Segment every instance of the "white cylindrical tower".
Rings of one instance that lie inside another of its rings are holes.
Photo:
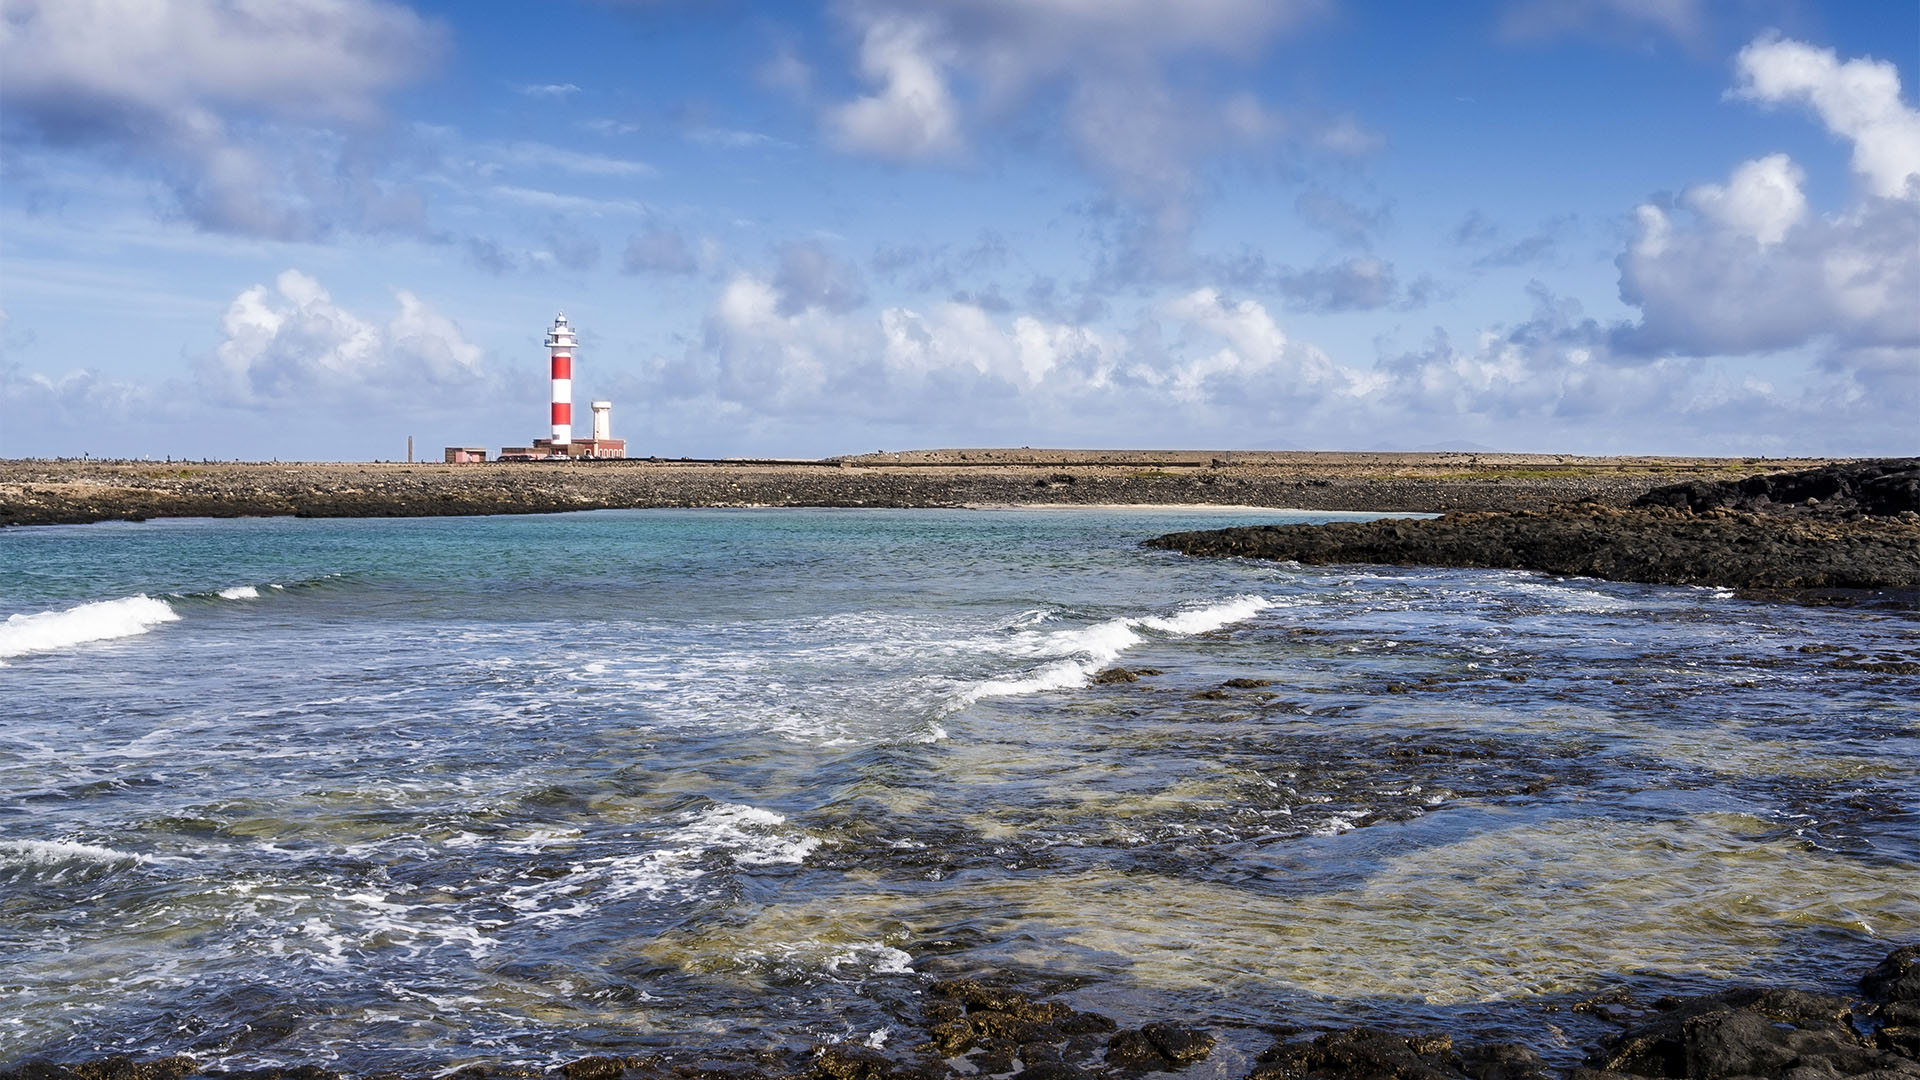
[[[606,441],[612,439],[611,432],[610,419],[611,401],[605,400],[597,400],[590,403],[592,414],[592,438],[596,441]]]
[[[564,454],[572,440],[571,411],[571,396],[572,386],[571,363],[576,337],[564,314],[559,313],[545,338],[551,359],[551,418],[554,452]]]

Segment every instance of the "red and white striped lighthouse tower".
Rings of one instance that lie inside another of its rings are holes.
[[[571,364],[576,338],[564,314],[559,313],[545,338],[551,359],[551,416],[553,453],[565,455],[572,440],[571,429],[572,378]]]

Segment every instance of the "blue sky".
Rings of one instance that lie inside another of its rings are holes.
[[[1421,449],[1803,455],[1916,453],[1920,437],[1920,6],[1909,1],[1497,0],[1453,5],[1315,0],[853,0],[812,5],[718,0],[0,0],[0,455],[389,459],[450,444],[522,444],[545,431],[543,329],[562,308],[581,331],[575,398],[612,398],[615,428],[637,454],[802,456],[935,446]]]

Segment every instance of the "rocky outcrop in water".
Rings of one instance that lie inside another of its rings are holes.
[[[1847,518],[1920,513],[1920,457],[1834,464],[1809,470],[1751,476],[1737,481],[1695,480],[1657,488],[1631,503],[1635,507],[1676,507],[1699,513],[1717,509],[1808,517]]]
[[[1623,991],[1609,991],[1572,1006],[1618,1028],[1588,1048],[1583,1066],[1555,1069],[1534,1049],[1519,1042],[1460,1040],[1446,1033],[1402,1033],[1366,1026],[1310,1032],[1275,1024],[1281,1034],[1252,1058],[1247,1080],[1782,1080],[1920,1080],[1920,944],[1898,948],[1860,980],[1859,999],[1790,988],[1740,987],[1689,997],[1667,996],[1645,1005]],[[962,1077],[1026,1080],[1123,1080],[1179,1071],[1210,1058],[1217,1045],[1214,1032],[1163,1019],[1125,1030],[1107,1017],[982,980],[963,978],[931,982],[902,1020],[921,1034],[884,1048],[848,1043],[825,1043],[800,1053],[752,1047],[579,1058],[544,1072],[524,1066],[475,1064],[420,1074],[477,1080],[952,1080]],[[0,1072],[2,1080],[349,1080],[344,1074],[309,1064],[247,1070],[212,1070],[180,1055],[144,1061],[118,1055],[75,1063],[30,1062]],[[365,1080],[399,1080],[397,1073]]]
[[[1857,463],[1717,485],[1691,483],[1657,489],[1625,509],[1583,503],[1536,511],[1449,514],[1436,520],[1385,520],[1362,523],[1246,527],[1171,534],[1146,544],[1193,555],[1251,557],[1314,564],[1364,563],[1443,567],[1521,569],[1625,581],[1764,589],[1911,589],[1920,587],[1920,464],[1914,459]]]

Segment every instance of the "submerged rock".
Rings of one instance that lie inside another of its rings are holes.
[[[939,980],[930,986],[922,1014],[934,1046],[948,1058],[969,1054],[981,1072],[1010,1071],[1015,1060],[1025,1064],[1087,1058],[1097,1044],[1097,1036],[1116,1030],[1115,1022],[1100,1014],[1080,1012],[1058,1002],[1042,1002],[1020,992],[991,986],[972,979]],[[1004,1069],[988,1068],[989,1063],[1004,1063]]]
[[[1175,1069],[1206,1058],[1215,1046],[1214,1036],[1206,1031],[1168,1022],[1155,1022],[1144,1025],[1141,1029],[1119,1031],[1110,1038],[1104,1060],[1109,1065],[1131,1070],[1152,1071]]]
[[[1845,998],[1788,989],[1748,988],[1683,999],[1663,999],[1661,1015],[1633,1025],[1588,1054],[1588,1064],[1605,1072],[1647,1077],[1706,1078],[1746,1076],[1791,1077],[1797,1080],[1836,1076],[1890,1075],[1920,1077],[1920,1066],[1907,1057],[1878,1046],[1854,1025],[1854,1003]]]
[[[1619,1031],[1589,1048],[1584,1067],[1553,1070],[1532,1047],[1509,1041],[1464,1043],[1445,1033],[1405,1034],[1364,1026],[1306,1034],[1280,1023],[1268,1029],[1286,1031],[1254,1059],[1247,1080],[1627,1080],[1727,1080],[1746,1076],[1766,1080],[1920,1080],[1920,944],[1894,950],[1860,981],[1868,1001],[1789,988],[1737,988],[1690,997],[1663,997],[1648,1007],[1620,989],[1595,995],[1574,1008],[1622,1025]],[[819,1045],[804,1054],[761,1046],[646,1057],[593,1056],[571,1061],[544,1074],[555,1080],[949,1080],[961,1077],[1054,1080],[1137,1077],[1148,1072],[1177,1070],[1208,1059],[1217,1045],[1213,1032],[1164,1019],[1121,1031],[1110,1018],[979,979],[959,978],[933,981],[900,1018],[925,1032],[928,1041],[902,1040],[883,1049],[848,1043]],[[0,1072],[0,1080],[339,1080],[342,1074],[310,1064],[242,1071],[204,1070],[186,1056],[146,1060],[117,1055],[78,1063],[27,1062]],[[534,1076],[525,1066],[476,1064],[424,1073],[468,1080]]]
[[[1465,1080],[1462,1062],[1452,1051],[1451,1040],[1445,1036],[1405,1036],[1367,1027],[1323,1033],[1306,1042],[1279,1041],[1260,1054],[1248,1080],[1373,1080]]]
[[[198,1073],[200,1069],[195,1059],[179,1055],[143,1061],[139,1061],[127,1055],[114,1055],[68,1066],[36,1061],[26,1063],[13,1070],[0,1073],[5,1080],[175,1080]]]
[[[1862,978],[1860,984],[1862,990],[1871,1000],[1893,1002],[1920,1002],[1920,945],[1909,945],[1896,950]]]

